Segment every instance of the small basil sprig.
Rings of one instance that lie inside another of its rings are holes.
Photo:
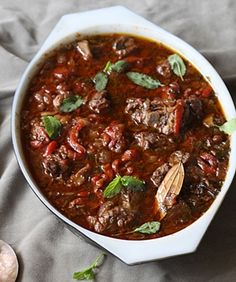
[[[83,98],[80,96],[74,95],[76,96],[71,96],[63,100],[62,104],[60,106],[60,111],[66,113],[71,112],[75,110],[80,107],[83,103]]]
[[[90,266],[78,272],[74,272],[73,277],[73,279],[78,280],[91,280],[95,279],[95,274],[94,270],[99,267],[103,263],[105,255],[103,252],[102,254],[100,254]]]
[[[168,57],[168,61],[170,65],[173,72],[183,80],[183,76],[185,75],[186,71],[186,67],[183,60],[182,59],[178,54],[173,54]]]
[[[122,60],[120,60],[114,63],[110,63],[112,62],[108,61],[103,71],[109,74],[113,71],[119,73],[120,73],[126,69],[127,69],[128,65],[129,65],[126,61]]]
[[[236,118],[233,118],[231,119],[223,124],[224,125],[219,126],[219,129],[229,135],[231,135],[235,130],[236,132]]]
[[[127,72],[127,76],[131,81],[137,85],[141,86],[148,89],[155,89],[162,85],[160,81],[151,77],[151,76],[142,73],[136,72]]]
[[[143,191],[145,187],[145,182],[135,177],[131,176],[126,176],[120,177],[122,176],[116,176],[108,185],[105,189],[103,193],[103,196],[106,198],[111,198],[115,196],[121,192],[122,186],[123,186],[132,191]]]
[[[102,72],[98,72],[94,78],[93,80],[95,84],[95,89],[99,92],[103,91],[106,87],[108,82],[108,75],[106,73]]]
[[[156,221],[151,221],[153,222],[149,222],[145,223],[139,227],[134,230],[133,232],[137,232],[145,234],[154,234],[158,232],[160,228],[160,222]]]
[[[61,129],[61,124],[59,120],[56,117],[52,116],[44,116],[42,119],[44,127],[48,135],[51,139],[55,139],[56,138],[60,135]]]
[[[119,73],[123,71],[128,67],[128,63],[125,61],[121,60],[114,63],[114,64],[109,61],[107,63],[103,71],[97,73],[93,80],[95,84],[95,89],[99,92],[103,91],[106,88],[109,78],[108,74],[109,75],[114,71]]]

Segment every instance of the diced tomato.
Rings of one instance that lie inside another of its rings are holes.
[[[50,155],[54,152],[57,147],[57,142],[54,140],[50,142],[46,148],[46,150],[44,154],[44,156],[46,156]]]

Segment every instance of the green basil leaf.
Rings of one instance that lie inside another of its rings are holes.
[[[121,189],[122,189],[121,180],[121,176],[118,176],[114,178],[108,185],[105,189],[103,193],[103,196],[106,198],[111,198],[120,193]]]
[[[80,107],[83,103],[83,98],[80,96],[74,95],[76,96],[71,96],[63,100],[62,104],[60,106],[60,110],[61,112],[65,112],[66,113],[71,112],[75,110]]]
[[[57,138],[60,134],[61,128],[61,124],[59,120],[56,117],[52,116],[44,116],[42,119],[44,126],[45,129],[48,135],[51,139],[53,139]]]
[[[95,279],[95,275],[94,270],[100,266],[103,263],[105,255],[103,252],[102,254],[100,254],[90,266],[78,272],[74,272],[73,277],[73,279],[78,280],[91,280]]]
[[[134,232],[139,232],[145,234],[154,234],[158,232],[160,228],[160,222],[156,221],[151,221],[153,222],[149,222],[145,223],[139,227],[134,230]]]
[[[233,118],[231,119],[223,124],[224,125],[219,126],[219,129],[229,135],[233,134],[232,133],[236,131],[236,118]]]
[[[124,176],[121,178],[121,182],[123,186],[128,187],[126,188],[132,191],[143,191],[145,187],[145,182],[141,180],[138,179],[138,178],[131,176]]]
[[[127,72],[127,77],[134,83],[145,88],[150,89],[155,89],[162,85],[160,81],[149,76],[145,74],[137,72]]]
[[[106,87],[108,82],[108,78],[107,74],[103,72],[99,72],[99,74],[98,72],[94,78],[95,88],[98,92],[99,92],[103,91]]]
[[[170,65],[173,72],[183,80],[183,76],[185,75],[186,71],[186,67],[184,62],[182,58],[177,54],[173,54],[168,57],[168,61]]]

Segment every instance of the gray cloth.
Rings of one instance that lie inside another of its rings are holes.
[[[209,0],[203,1],[151,0],[141,1],[83,0],[79,1],[53,0],[32,1],[28,0],[0,0],[0,178],[0,239],[7,241],[16,250],[20,265],[20,270],[18,281],[29,282],[73,281],[72,273],[88,265],[100,253],[99,249],[87,243],[73,234],[47,210],[32,192],[21,173],[15,158],[11,142],[10,122],[12,98],[18,81],[28,63],[61,16],[67,13],[76,12],[119,4],[123,5],[183,39],[192,45],[207,57],[218,71],[225,81],[235,101],[236,97],[236,1],[230,0],[219,1]],[[234,180],[224,202],[195,253],[136,266],[127,266],[112,255],[108,255],[97,276],[97,281],[113,282],[162,281],[235,281],[236,273],[236,181]]]

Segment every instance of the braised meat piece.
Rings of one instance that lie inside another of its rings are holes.
[[[91,58],[92,56],[92,54],[89,46],[89,42],[86,40],[81,40],[83,41],[79,41],[77,44],[77,49],[82,55],[84,60],[87,60]]]
[[[158,64],[156,68],[157,72],[161,75],[166,78],[170,78],[172,73],[171,67],[168,61],[169,60],[165,60],[161,62],[158,62]]]
[[[141,204],[142,204],[142,199],[144,195],[143,192],[139,191],[131,191],[128,189],[123,189],[121,192],[121,196],[120,203],[122,207],[133,212],[137,213]]]
[[[176,151],[172,153],[169,158],[169,164],[172,166],[178,163],[179,162],[186,163],[190,157],[190,154],[188,152]]]
[[[114,232],[119,232],[120,230],[124,230],[127,225],[131,224],[134,218],[134,213],[133,213],[128,210],[124,208],[119,206],[115,206],[113,202],[112,201],[108,201],[101,205],[100,207],[97,216],[88,216],[87,219],[91,227],[93,227],[96,232],[101,233],[102,233],[109,229],[113,231]]]
[[[196,96],[192,95],[185,100],[185,104],[183,116],[183,123],[182,127],[191,126],[193,122],[200,121],[202,118],[204,113],[203,108],[202,101]]]
[[[134,133],[134,137],[137,142],[137,145],[143,149],[144,150],[145,150],[158,147],[162,147],[167,145],[173,143],[173,139],[172,141],[171,139],[166,137],[165,135],[155,132],[141,131],[143,132]]]
[[[61,178],[68,177],[69,174],[71,170],[69,169],[71,168],[69,159],[64,159],[58,154],[53,154],[46,156],[43,161],[42,165],[44,169],[44,172],[54,178]]]
[[[30,140],[31,140],[30,143],[33,148],[39,148],[43,146],[44,145],[48,144],[50,141],[50,140],[42,124],[42,122],[40,119],[36,118],[32,120],[30,124],[31,125]]]
[[[65,99],[69,97],[70,95],[69,91],[67,92],[66,92],[63,94],[58,94],[53,100],[53,106],[58,110],[59,110],[61,105],[64,100]]]
[[[180,129],[185,128],[190,125],[194,122],[201,120],[203,113],[202,104],[201,100],[194,96],[190,96],[186,101],[180,100],[172,100],[162,99],[156,98],[152,100],[148,99],[134,98],[129,98],[126,100],[127,104],[125,111],[127,113],[130,115],[132,120],[137,124],[143,124],[147,126],[155,128],[158,132],[163,134],[168,135],[172,133],[179,133]]]
[[[67,179],[70,175],[72,171],[73,163],[78,157],[78,153],[77,153],[71,149],[68,145],[62,145],[58,148],[56,148],[52,151],[51,152],[46,150],[44,154],[44,159],[42,163],[42,165],[46,174],[56,178],[62,178],[63,180],[67,180]],[[85,169],[89,170],[89,165],[86,165],[85,167],[76,173],[71,176],[68,183],[77,182],[76,186],[77,185],[79,185],[79,176]]]
[[[89,102],[89,108],[93,111],[97,113],[100,113],[105,110],[109,107],[109,103],[106,97],[106,91],[101,91],[103,92],[95,92],[92,96],[90,101]]]
[[[143,124],[147,126],[155,128],[159,132],[168,135],[174,132],[175,116],[175,101],[163,100],[156,98],[152,100],[148,99],[134,98],[129,98],[126,100],[127,104],[125,111],[127,113],[130,115],[132,120],[137,124]]]
[[[170,169],[170,165],[168,163],[164,163],[164,164],[158,167],[153,173],[151,177],[151,180],[156,187],[159,187],[166,174],[169,170]]]
[[[190,220],[191,222],[194,218],[191,211],[190,206],[184,201],[182,200],[177,203],[170,209],[169,210],[166,216],[163,220],[166,224],[166,226],[167,230],[173,228],[177,230],[178,230],[178,226],[182,226],[183,227],[187,225]]]
[[[120,58],[124,57],[128,55],[138,48],[138,47],[135,42],[134,38],[126,36],[121,36],[115,41],[113,45],[113,49],[115,52],[119,57]]]
[[[180,162],[185,163],[189,160],[190,156],[190,155],[188,152],[176,151],[172,153],[169,158],[168,163],[165,163],[157,168],[153,173],[151,177],[151,180],[156,187],[159,187],[166,174],[169,170],[172,167],[176,164]]]
[[[134,137],[137,142],[138,146],[139,146],[145,150],[149,149],[153,145],[156,143],[158,138],[159,134],[154,132],[139,132],[134,134]]]

